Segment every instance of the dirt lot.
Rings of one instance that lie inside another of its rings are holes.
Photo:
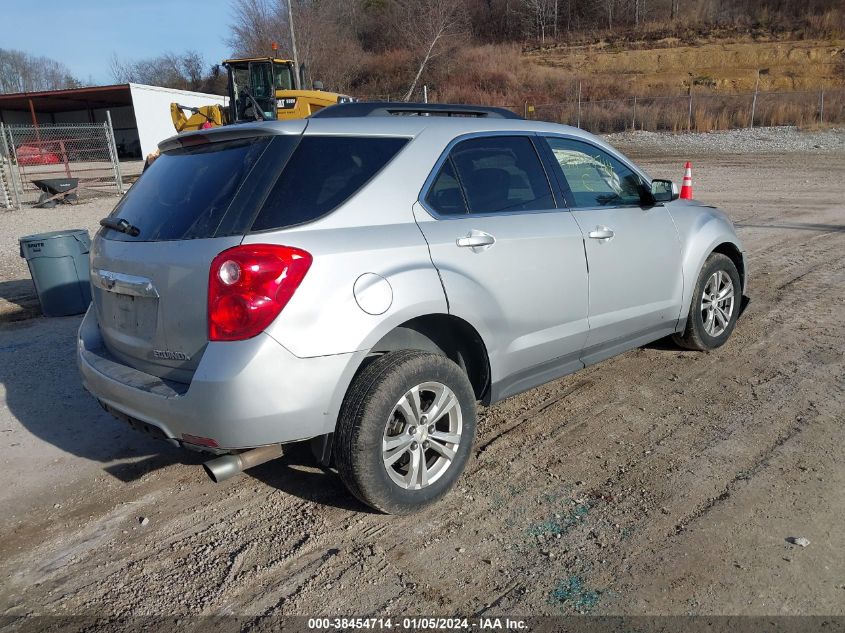
[[[201,459],[138,436],[104,414],[78,384],[73,357],[77,317],[0,324],[0,453],[5,479],[0,496],[0,615],[43,614],[147,615],[152,614],[394,614],[691,614],[845,614],[845,465],[842,460],[845,425],[845,157],[839,152],[744,156],[693,156],[697,198],[728,209],[750,254],[752,303],[727,346],[711,354],[686,352],[660,341],[482,411],[475,455],[457,489],[439,505],[419,515],[401,518],[372,514],[348,496],[336,477],[312,466],[308,451],[294,446],[283,459],[217,486],[197,467]],[[684,157],[639,156],[652,175],[679,178]],[[789,544],[787,537],[809,538],[807,548]]]

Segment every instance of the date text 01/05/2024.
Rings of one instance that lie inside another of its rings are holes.
[[[412,630],[465,630],[469,629],[488,630],[527,630],[527,625],[525,620],[494,617],[473,619],[463,618],[409,617],[399,619],[389,618],[341,618],[309,618],[307,625],[310,630],[331,629]]]

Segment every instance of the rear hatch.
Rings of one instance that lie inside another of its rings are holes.
[[[247,126],[182,136],[163,144],[163,150],[112,212],[109,218],[123,220],[135,230],[100,229],[92,245],[91,272],[94,305],[105,346],[116,359],[139,370],[177,382],[189,383],[207,345],[207,301],[209,266],[216,254],[241,242],[263,200],[304,129],[305,122],[294,122],[270,136],[262,126]]]

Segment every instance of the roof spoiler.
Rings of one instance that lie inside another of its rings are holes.
[[[289,122],[285,129],[275,126],[268,126],[266,122],[242,122],[201,130],[179,133],[160,142],[158,148],[160,152],[217,142],[221,142],[270,136],[281,134],[301,134],[307,125],[307,120],[300,119]]]
[[[384,116],[429,116],[522,119],[522,117],[511,111],[501,107],[470,105],[427,103],[377,102],[354,102],[352,103],[341,103],[324,108],[313,114],[310,118],[330,118]]]

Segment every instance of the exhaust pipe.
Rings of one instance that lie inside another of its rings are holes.
[[[254,467],[282,456],[282,449],[281,444],[271,444],[235,454],[225,455],[204,463],[203,467],[212,480],[219,483],[236,475],[247,469]]]

